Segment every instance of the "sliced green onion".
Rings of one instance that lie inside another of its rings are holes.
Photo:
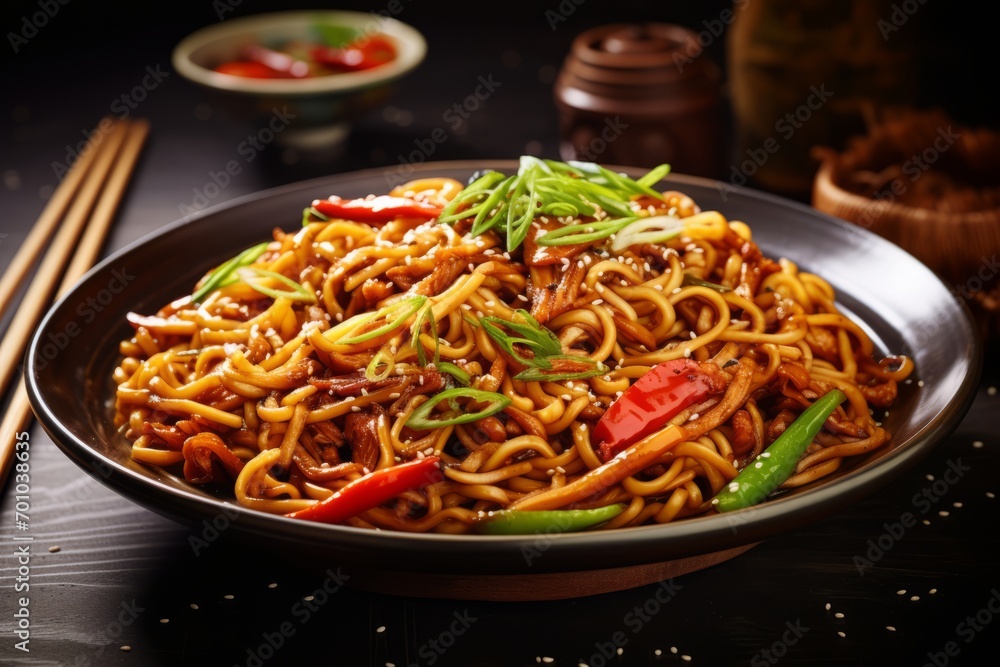
[[[532,381],[536,382],[574,380],[584,379],[603,374],[608,372],[608,368],[602,364],[596,362],[596,367],[590,370],[575,372],[567,372],[563,373],[546,371],[539,368],[528,368],[514,376],[513,379],[528,382]],[[570,357],[566,357],[576,360],[582,361],[588,358],[574,357]]]
[[[317,208],[311,206],[304,209],[303,212],[302,226],[306,226],[313,222],[317,222],[317,220],[313,220],[310,216],[317,218],[321,222],[328,221],[330,218],[316,209]]]
[[[383,326],[360,334],[332,341],[336,344],[345,345],[352,345],[370,340],[388,333],[402,326],[406,320],[419,310],[426,303],[427,297],[421,295],[397,301],[381,309],[364,320],[357,321],[358,326],[368,321],[394,318]],[[334,329],[339,329],[345,322]],[[351,318],[350,322],[356,318]]]
[[[516,177],[512,176],[505,179],[498,184],[494,190],[481,204],[474,220],[472,228],[470,232],[473,236],[477,236],[492,228],[497,225],[502,217],[500,211],[494,211],[504,200],[509,190],[510,185]]]
[[[611,247],[613,251],[620,251],[637,244],[650,243],[660,243],[680,235],[684,227],[683,219],[672,216],[660,215],[640,219],[627,226],[616,235]]]
[[[445,426],[472,422],[497,413],[512,403],[510,398],[501,394],[463,387],[446,390],[430,398],[415,409],[407,420],[405,425],[415,430],[429,430]],[[463,413],[455,409],[441,417],[432,416],[435,407],[443,401],[451,401],[463,398],[473,401],[488,403],[487,407],[477,412]]]
[[[434,362],[437,363],[440,352],[440,340],[437,334],[437,328],[435,319],[431,307],[426,307],[417,317],[411,329],[411,339],[416,349],[419,363],[422,367],[427,365],[426,355],[420,342],[419,337],[425,320],[429,320],[430,324],[430,329],[435,341]]]
[[[536,244],[544,246],[555,246],[581,244],[588,243],[608,237],[636,221],[639,218],[631,217],[626,219],[605,220],[597,222],[583,223],[556,228],[539,237],[536,237]]]
[[[455,378],[458,382],[466,386],[470,384],[471,380],[471,375],[453,363],[447,362],[437,362],[435,365],[438,370],[448,374]]]
[[[447,205],[437,220],[448,225],[464,219],[473,219],[471,234],[475,236],[500,227],[506,235],[506,249],[513,250],[522,244],[529,231],[532,221],[539,215],[566,217],[596,216],[599,208],[610,218],[603,222],[616,222],[622,218],[634,219],[631,198],[636,195],[662,196],[652,186],[669,172],[669,166],[662,164],[636,180],[593,163],[581,162],[568,163],[522,155],[516,175],[507,177],[496,172],[486,172],[463,190]]]
[[[541,325],[526,311],[519,309],[514,313],[525,321],[524,323],[507,321],[497,317],[488,316],[481,318],[479,322],[489,336],[511,356],[523,365],[531,367],[551,368],[551,363],[546,358],[562,354],[562,346],[555,334]],[[535,355],[531,358],[523,357],[514,349],[514,344],[520,344],[530,349]],[[507,328],[522,337],[513,337],[505,333],[499,326]]]
[[[450,224],[459,220],[467,218],[477,214],[480,206],[474,206],[466,210],[458,211],[459,207],[463,204],[489,197],[492,193],[490,188],[495,188],[500,181],[511,180],[501,172],[489,171],[461,191],[456,196],[442,211],[438,218],[438,222],[444,224]]]
[[[707,288],[722,293],[730,292],[733,290],[726,286],[702,280],[686,272],[682,281],[682,285],[689,286],[698,286]]]
[[[663,179],[670,172],[671,168],[669,164],[661,164],[648,172],[647,174],[637,180],[637,183],[645,187],[651,187]]]
[[[243,267],[236,270],[240,280],[256,291],[272,298],[285,298],[292,301],[312,303],[316,302],[316,296],[300,284],[279,273],[254,267]],[[274,280],[289,288],[289,290],[276,289],[265,284],[266,280]]]
[[[198,303],[215,290],[227,284],[234,282],[233,275],[237,269],[251,264],[259,258],[266,250],[270,242],[264,242],[245,250],[216,268],[205,280],[201,287],[192,294],[192,301]]]
[[[388,347],[384,345],[374,356],[369,364],[366,368],[365,375],[368,380],[375,381],[385,380],[395,368],[395,359]],[[380,366],[384,369],[378,370]]]

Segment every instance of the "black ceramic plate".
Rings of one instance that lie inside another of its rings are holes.
[[[917,371],[912,383],[901,387],[899,399],[884,422],[894,435],[890,445],[844,468],[820,484],[795,490],[752,509],[727,515],[710,515],[665,525],[541,538],[389,533],[304,522],[247,510],[238,511],[230,533],[319,563],[337,562],[371,572],[423,573],[436,580],[435,574],[519,576],[623,568],[684,561],[687,571],[720,560],[705,554],[728,553],[832,513],[883,487],[923,457],[955,428],[971,403],[978,380],[980,351],[968,313],[940,280],[909,254],[867,231],[787,200],[747,190],[722,190],[712,181],[672,175],[661,187],[679,188],[701,205],[750,224],[756,240],[768,256],[788,258],[832,283],[845,310],[863,323],[881,353],[903,353],[914,357]],[[242,249],[267,238],[275,225],[289,230],[298,227],[303,206],[313,199],[334,194],[347,197],[386,192],[396,183],[379,171],[366,171],[298,183],[239,199],[167,228],[113,255],[94,269],[48,313],[31,342],[27,362],[27,386],[37,418],[60,448],[82,468],[121,494],[169,517],[196,524],[221,517],[229,504],[167,472],[133,463],[126,440],[112,426],[113,383],[110,378],[118,356],[117,343],[131,331],[124,318],[128,311],[148,313],[186,293],[203,273]],[[411,176],[446,175],[465,181],[476,168],[516,169],[515,162],[450,163],[420,165]],[[646,580],[624,578],[617,588],[642,583]]]

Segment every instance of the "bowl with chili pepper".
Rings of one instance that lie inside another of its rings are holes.
[[[181,41],[173,50],[172,63],[181,76],[216,93],[216,99],[237,115],[263,119],[273,117],[276,109],[294,119],[284,139],[308,130],[341,128],[340,136],[346,136],[347,124],[388,99],[394,82],[415,68],[424,58],[427,44],[419,31],[395,19],[376,17],[368,13],[345,11],[294,11],[268,13],[234,19],[198,30]]]

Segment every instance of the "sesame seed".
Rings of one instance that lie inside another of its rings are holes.
[[[927,473],[926,478],[929,481],[934,481],[935,477],[932,475]]]
[[[230,600],[234,599],[234,595],[230,594],[226,594],[228,595],[224,595],[224,599]]]
[[[938,512],[939,516],[946,517],[950,515],[950,514],[948,511],[944,510]]]
[[[518,294],[517,297],[520,300],[525,302],[529,301],[528,297],[522,294]]]
[[[623,648],[619,647],[616,652],[617,652],[617,655],[622,655],[624,651]]]
[[[937,589],[936,588],[932,588],[927,592],[932,595],[937,593]]]
[[[169,623],[169,619],[167,618],[162,618],[158,621],[162,624],[166,624]]]
[[[561,394],[560,398],[565,401],[571,401],[573,397],[569,394]]]
[[[921,380],[917,382],[918,387],[922,387],[924,386],[924,382],[925,381]]]
[[[907,589],[901,589],[897,591],[897,595],[905,595],[907,591],[905,590]]]
[[[391,662],[386,662],[385,665],[385,667],[395,667],[395,664]]]
[[[885,626],[887,630],[891,632],[895,632],[896,630],[897,629],[893,626]]]
[[[491,308],[495,306],[496,305],[494,300],[488,300],[490,301],[485,301],[484,304],[485,306]]]
[[[826,603],[825,605],[825,609],[828,611],[831,610],[831,605],[830,603]]]
[[[762,468],[763,464],[763,462],[759,461],[755,463],[754,467],[758,469]]]
[[[929,526],[930,525],[930,521],[925,519],[925,520],[922,521],[922,524],[925,525]]]
[[[122,645],[120,648],[121,651],[126,653],[131,651],[131,646],[127,645]]]
[[[838,613],[835,613],[835,617],[839,619],[843,619],[845,617],[844,613],[840,612],[836,612]]]
[[[996,497],[994,492],[988,491],[985,494],[987,498],[993,499]]]
[[[963,503],[961,502],[954,502],[953,505],[953,507],[957,508],[961,508],[963,507]]]
[[[910,601],[919,601],[920,597],[916,595],[910,597]]]
[[[973,447],[978,449],[983,447],[984,443],[981,441],[976,440],[972,444]]]
[[[654,651],[654,655],[658,656],[662,655],[662,650],[660,649],[655,649]]]
[[[686,358],[690,358],[691,354],[691,350],[689,348],[685,348],[684,351],[684,357]]]
[[[987,388],[987,394],[990,396],[995,396],[997,393],[997,387],[993,386],[991,386]]]
[[[838,631],[837,634],[842,638],[846,637],[846,633],[842,631]]]
[[[358,406],[351,406],[351,411],[354,412],[360,412],[361,410],[362,409]]]
[[[305,601],[312,601],[314,600],[314,596],[310,595],[303,597],[304,602]]]
[[[678,649],[674,646],[672,646],[671,648],[670,646],[670,651],[672,654],[676,654],[678,653]]]
[[[376,630],[377,633],[384,633],[386,629],[387,628],[383,625],[381,626],[379,626]]]
[[[48,551],[51,553],[57,553],[61,551],[61,547],[56,545],[49,547]]]
[[[680,656],[682,660],[688,662],[692,661],[692,657],[690,655],[686,655],[686,654]]]

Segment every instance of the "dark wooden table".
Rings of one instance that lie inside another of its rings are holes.
[[[996,353],[989,353],[977,401],[961,425],[933,454],[905,476],[870,499],[804,529],[769,540],[735,560],[667,583],[582,599],[533,603],[487,603],[393,597],[342,587],[327,596],[337,582],[273,556],[249,551],[224,537],[203,547],[191,543],[198,533],[131,503],[77,469],[36,426],[31,429],[31,502],[29,531],[15,530],[15,492],[9,479],[0,499],[0,663],[15,665],[535,665],[642,665],[817,664],[925,665],[994,664],[1000,640],[999,467],[1000,366]],[[237,148],[255,127],[227,117],[169,67],[170,46],[191,29],[218,20],[209,3],[196,11],[161,7],[154,27],[130,4],[103,9],[63,4],[13,56],[4,73],[0,144],[0,265],[6,265],[57,182],[57,166],[104,114],[121,112],[118,100],[142,82],[148,67],[166,73],[128,113],[151,119],[153,134],[106,250],[111,252],[200,206],[207,182],[230,160],[246,160]],[[447,135],[426,159],[509,158],[526,152],[558,157],[557,126],[550,85],[573,34],[591,25],[630,18],[672,19],[659,4],[633,3],[610,15],[607,7],[567,0],[561,4],[493,6],[494,23],[453,23],[404,3],[400,18],[426,32],[431,46],[427,62],[399,86],[392,100],[358,124],[342,157],[320,161],[277,144],[265,146],[208,204],[298,179],[368,167],[399,167],[418,143],[440,127]],[[446,111],[473,91],[479,75],[491,75],[502,84],[458,132],[443,118]],[[18,597],[30,597],[30,653],[16,650]],[[45,3],[22,3],[8,9],[3,31],[17,31]],[[675,20],[694,26],[719,15],[719,6],[678,9]],[[19,575],[16,535],[32,537],[28,576]],[[258,11],[259,5],[231,2],[225,18]],[[547,9],[566,15],[552,31]],[[719,56],[721,42],[708,47]]]

